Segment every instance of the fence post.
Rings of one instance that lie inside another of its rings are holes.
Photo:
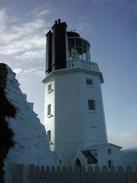
[[[100,168],[101,167],[97,166],[95,168],[95,178],[96,182],[95,180],[96,183],[100,183],[102,179],[101,178],[102,172],[100,172]]]
[[[62,178],[61,167],[59,165],[56,170],[56,177],[57,175],[56,179],[57,177],[57,182],[62,182]],[[51,174],[51,173],[50,172],[50,174]]]
[[[135,166],[134,168],[134,172],[136,183],[137,181],[137,166]]]
[[[15,164],[14,166],[13,164],[12,171],[12,181],[10,182],[15,183],[23,183],[23,174],[24,166],[20,164]]]
[[[127,175],[124,171],[124,170],[123,166],[119,166],[118,169],[118,181],[121,183],[125,183],[127,180]]]
[[[80,179],[79,181],[80,178],[79,178],[81,174],[81,169],[80,168],[76,166],[75,168],[74,166],[74,182],[76,183],[80,183]]]
[[[72,183],[74,179],[73,167],[72,169],[71,165],[69,168],[68,166],[68,172],[67,177],[68,175],[67,179],[69,179],[65,182]]]
[[[111,167],[110,170],[109,175],[109,179],[110,183],[117,183],[118,181],[118,173],[115,168],[116,167]]]
[[[101,182],[108,183],[106,182],[110,182],[109,177],[110,172],[109,171],[108,167],[104,166],[102,167],[101,178]]]
[[[51,179],[52,177],[51,182],[55,180],[56,180],[57,174],[56,176],[56,171],[54,166],[52,166],[51,169]],[[48,178],[47,177],[47,179],[48,179]]]
[[[82,167],[81,170],[81,182],[83,183],[87,183],[88,178],[87,177],[87,172],[85,167]]]
[[[62,183],[66,183],[67,181],[67,170],[65,166],[63,166],[62,169]]]
[[[127,171],[128,183],[136,183],[136,176],[135,172],[134,172],[132,167],[130,166],[128,166],[127,169]]]
[[[92,167],[90,166],[89,165],[87,172],[87,183],[91,183],[91,179],[93,183],[96,182],[95,177],[95,172],[94,172]]]

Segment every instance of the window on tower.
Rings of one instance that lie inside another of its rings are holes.
[[[93,80],[88,78],[86,80],[86,84],[90,86],[94,85],[93,84]]]
[[[50,84],[52,83],[48,84],[48,93],[52,92],[53,91],[52,88],[52,84]]]
[[[113,161],[112,160],[108,160],[108,168],[111,168],[113,165]]]
[[[48,130],[47,132],[48,140],[51,141],[51,130]]]
[[[109,153],[107,154],[112,154],[112,150],[109,148],[107,152]]]
[[[50,116],[51,116],[51,105],[50,103],[47,107],[47,115]]]
[[[88,102],[88,107],[90,111],[95,111],[96,109],[95,100],[89,99]]]

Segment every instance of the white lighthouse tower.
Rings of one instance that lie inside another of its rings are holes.
[[[106,129],[102,96],[101,85],[103,82],[103,77],[98,67],[97,63],[91,62],[90,57],[90,45],[88,41],[80,37],[79,33],[67,31],[67,26],[65,22],[61,22],[60,19],[53,24],[52,31],[47,32],[46,59],[46,75],[43,81],[45,85],[45,95],[44,124],[46,128],[51,150],[59,156],[64,165],[71,165],[71,164],[79,166],[84,165],[106,165],[111,166],[120,164],[120,147],[112,144],[108,143]]]

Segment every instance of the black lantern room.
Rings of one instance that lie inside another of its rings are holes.
[[[46,72],[49,73],[54,70],[66,68],[67,66],[67,62],[70,61],[75,61],[79,60],[86,61],[90,61],[90,46],[89,42],[82,38],[80,36],[78,33],[70,31],[67,32],[67,27],[66,22],[61,22],[59,18],[55,23],[52,28],[52,31],[49,31],[46,36],[47,40],[46,49]]]

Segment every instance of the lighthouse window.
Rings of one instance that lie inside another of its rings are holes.
[[[85,40],[81,38],[77,37],[69,37],[68,42],[68,59],[71,60],[77,60],[88,61],[90,60],[89,56],[89,52],[90,44]]]
[[[52,85],[50,83],[48,86],[48,92],[49,94],[52,90]]]
[[[112,160],[108,160],[108,168],[111,168],[113,164],[113,161]]]
[[[110,149],[108,149],[108,154],[112,154],[112,150]]]
[[[89,110],[94,111],[95,111],[96,106],[95,105],[95,100],[90,100],[92,99],[88,100],[88,106]]]
[[[91,79],[86,79],[86,84],[89,85],[93,85],[93,80]]]
[[[47,113],[49,117],[51,114],[51,105],[50,103],[47,107]]]
[[[51,130],[48,130],[47,132],[48,140],[51,141]]]

